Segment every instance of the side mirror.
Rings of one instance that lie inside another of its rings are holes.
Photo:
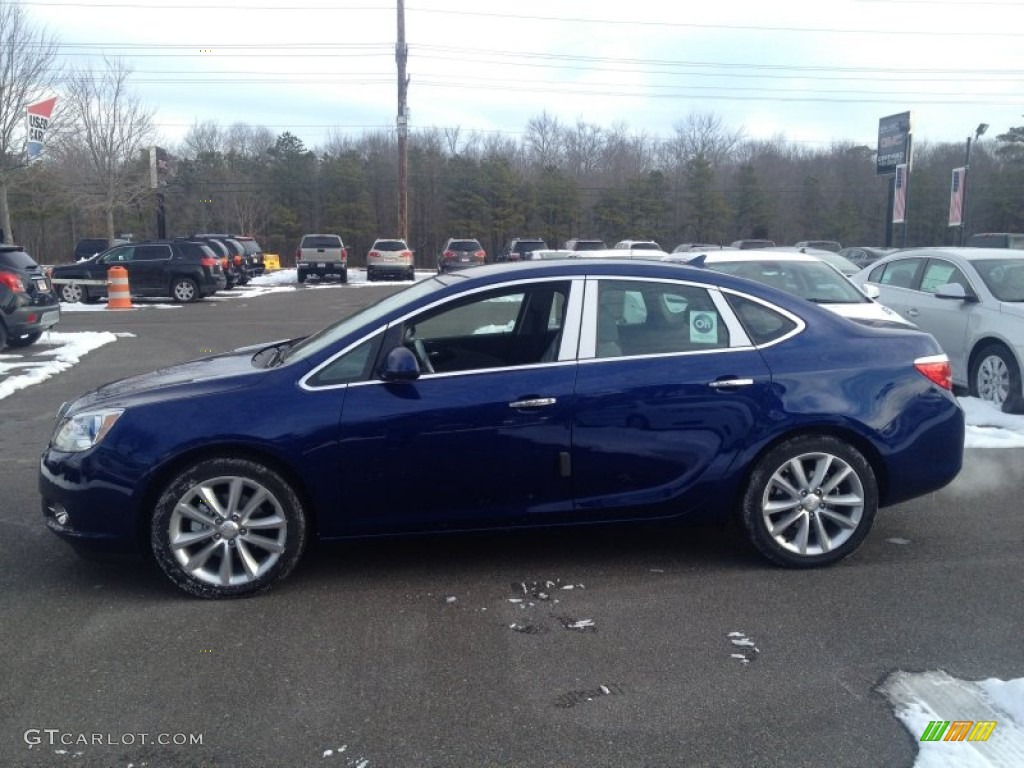
[[[412,351],[405,347],[399,346],[389,351],[379,372],[380,378],[385,381],[391,382],[406,381],[413,381],[419,378],[421,372],[418,361]]]
[[[866,283],[860,286],[862,292],[868,297],[872,299],[878,299],[880,295],[880,290],[877,285],[870,283]]]
[[[934,294],[936,298],[964,301],[977,301],[974,296],[968,294],[963,285],[956,283],[952,283],[942,285],[937,287]]]

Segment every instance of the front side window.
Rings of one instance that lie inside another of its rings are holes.
[[[108,251],[102,258],[103,263],[108,264],[118,264],[128,262],[132,260],[135,246],[123,246]]]
[[[972,293],[970,285],[963,273],[953,264],[946,261],[933,259],[929,261],[921,280],[921,290],[933,295],[940,286],[953,283],[962,285],[968,293]]]
[[[510,367],[555,361],[565,319],[565,312],[570,286],[569,282],[553,281],[524,286],[506,287],[460,299],[410,318],[403,324],[402,342],[420,358],[421,368],[429,372],[444,373],[500,367]]]
[[[699,351],[729,347],[730,343],[729,331],[706,288],[696,286],[644,281],[603,280],[598,282],[595,353],[597,357],[612,357]]]

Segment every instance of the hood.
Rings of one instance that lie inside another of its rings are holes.
[[[252,366],[253,348],[207,357],[108,383],[84,395],[73,403],[69,412],[76,412],[95,405],[114,406],[136,405],[155,399],[166,399],[176,397],[191,397],[249,387],[259,381],[265,370]]]
[[[845,303],[829,304],[824,303],[819,305],[849,319],[871,325],[882,326],[895,326],[905,328],[917,328],[915,324],[907,320],[890,308],[876,302],[862,302],[849,305]]]

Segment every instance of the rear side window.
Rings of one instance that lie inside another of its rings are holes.
[[[764,305],[741,296],[733,294],[727,294],[727,298],[749,337],[755,345],[763,345],[783,337],[797,328],[795,321]]]
[[[335,236],[327,236],[320,235],[316,236],[307,236],[303,238],[301,248],[338,248],[342,247],[341,237]]]
[[[166,260],[171,257],[171,252],[169,246],[163,245],[141,245],[136,247],[133,261],[141,261]]]
[[[0,266],[4,266],[9,268],[22,270],[31,269],[37,266],[37,265],[30,255],[23,251],[19,250],[13,250],[9,251],[0,251]]]

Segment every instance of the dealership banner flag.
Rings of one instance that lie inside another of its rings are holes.
[[[896,166],[895,182],[895,191],[892,215],[892,223],[905,223],[906,209],[908,178],[908,164],[900,164]]]
[[[37,158],[41,154],[46,132],[49,126],[50,118],[57,98],[56,97],[27,106],[26,112],[28,140],[27,145],[27,152],[29,160]]]
[[[961,167],[952,169],[951,191],[948,226],[961,226],[963,222],[963,197],[966,172],[966,167]]]

